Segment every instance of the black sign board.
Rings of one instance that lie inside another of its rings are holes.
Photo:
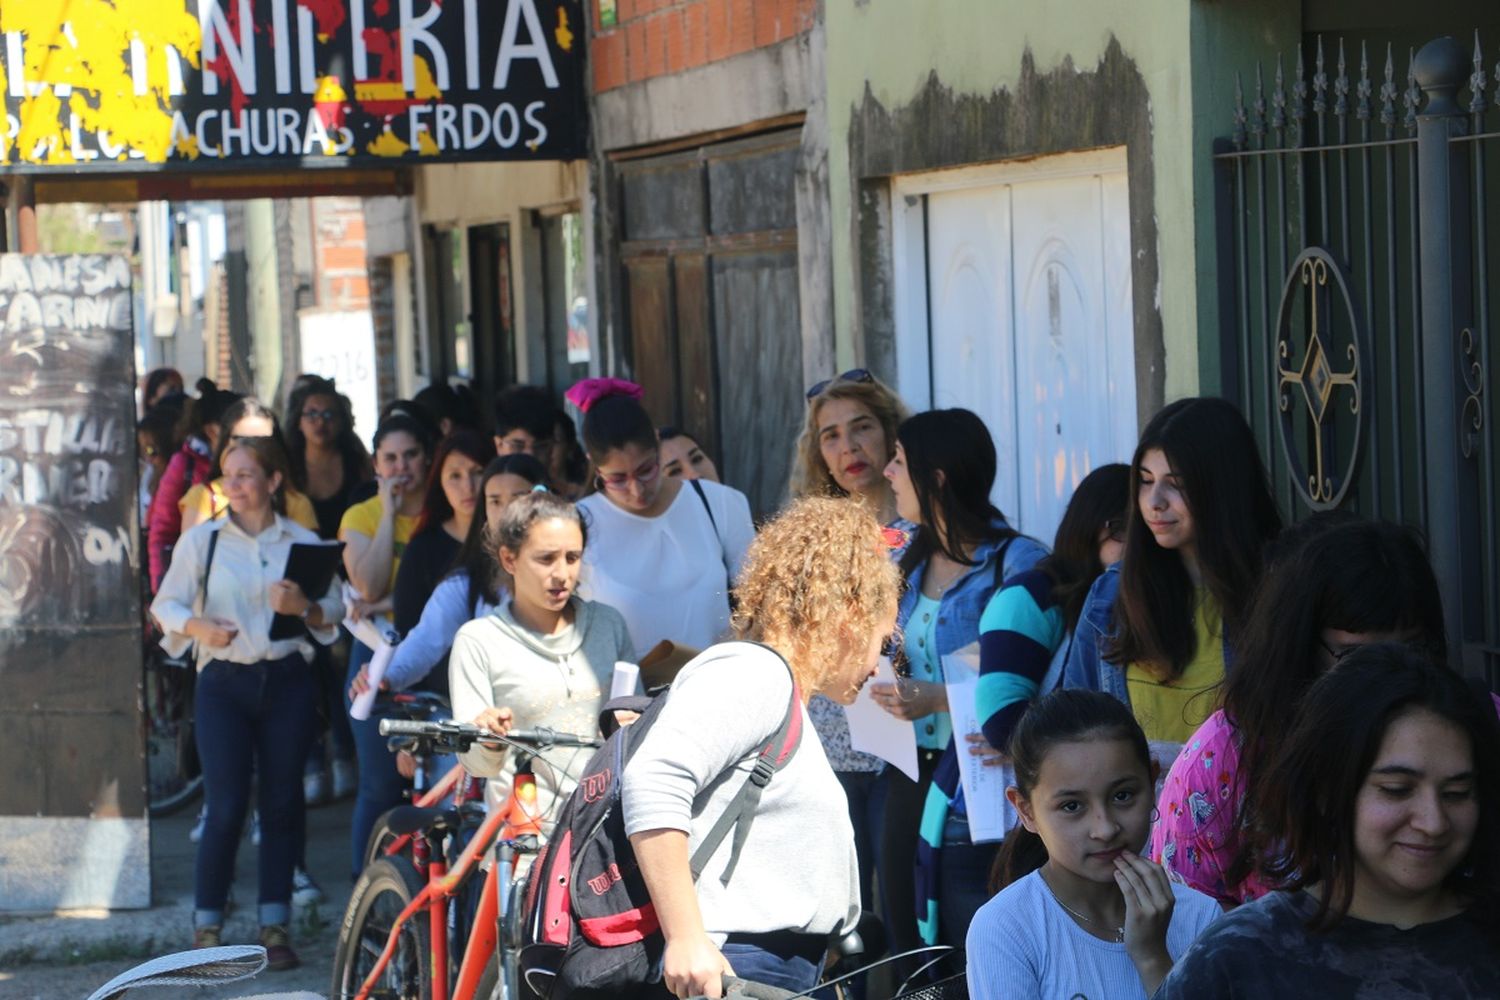
[[[142,663],[131,287],[131,268],[123,257],[100,255],[57,256],[0,254],[0,690],[0,730],[7,734],[14,767],[0,769],[0,816],[145,817],[144,776],[138,702]]]
[[[272,167],[480,161],[577,159],[585,155],[584,30],[581,0],[75,0],[69,3],[34,3],[8,23],[0,41],[0,82],[5,94],[5,121],[0,130],[0,166],[35,172]]]

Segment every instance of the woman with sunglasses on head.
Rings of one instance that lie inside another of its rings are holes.
[[[248,438],[272,438],[285,454],[285,442],[277,416],[254,396],[246,396],[236,400],[222,415],[221,424],[225,431],[220,437],[208,480],[190,488],[179,503],[183,528],[187,530],[203,521],[219,519],[227,515],[229,503],[219,459],[231,441]],[[316,530],[318,526],[314,509],[309,499],[290,480],[282,488],[284,506],[289,519],[303,527]]]
[[[999,843],[973,841],[960,779],[959,752],[980,758],[984,766],[1001,767],[1007,785],[1014,783],[1016,774],[1003,753],[1021,716],[1034,701],[1057,685],[1066,648],[1092,581],[1120,556],[1130,469],[1121,463],[1095,469],[1078,484],[1058,527],[1052,553],[1031,568],[1005,580],[986,606],[979,622],[980,665],[975,707],[982,731],[953,735],[938,765],[924,805],[917,850],[918,922],[924,942],[962,948],[974,913],[988,899],[987,882]],[[1012,826],[1017,820],[1013,809],[1009,818]]]
[[[899,397],[866,369],[855,369],[814,384],[806,393],[808,404],[804,427],[797,441],[790,488],[793,496],[823,495],[848,496],[862,500],[882,524],[889,524],[898,516],[893,495],[883,472],[895,453],[898,426],[910,415]]]
[[[377,495],[348,508],[341,522],[339,538],[345,543],[344,566],[349,582],[359,599],[351,613],[359,617],[393,610],[392,593],[404,551],[420,522],[431,445],[425,426],[414,417],[396,413],[383,420],[373,438]],[[381,813],[400,803],[406,780],[396,770],[394,758],[378,730],[378,719],[350,720],[359,762],[358,788],[351,826],[352,875],[356,878],[363,866],[368,837]],[[356,639],[352,643],[344,686],[349,691],[373,656],[373,650]]]
[[[1500,838],[1500,731],[1491,700],[1452,671],[1433,664],[1408,646],[1386,643],[1357,647],[1313,684],[1297,709],[1289,729],[1252,781],[1246,812],[1253,817],[1252,851],[1263,879],[1278,889],[1231,911],[1210,927],[1175,965],[1157,993],[1158,1000],[1214,1000],[1243,997],[1378,998],[1492,998],[1500,995],[1500,858],[1493,847]]]
[[[644,656],[663,639],[695,649],[704,649],[727,633],[730,622],[729,588],[754,534],[747,498],[737,491],[713,482],[679,480],[662,475],[657,432],[640,401],[641,387],[619,379],[588,379],[573,386],[566,396],[583,411],[583,441],[595,470],[596,492],[578,503],[587,516],[592,540],[586,553],[581,592],[588,598],[614,607],[625,617],[634,645]]]
[[[990,499],[998,467],[994,444],[980,417],[965,409],[945,409],[918,414],[901,423],[896,435],[895,454],[883,471],[894,494],[897,513],[911,526],[909,544],[900,552],[898,564],[906,583],[898,619],[903,643],[896,656],[902,681],[873,685],[874,701],[895,716],[913,722],[918,749],[919,779],[914,782],[895,767],[884,771],[887,797],[879,858],[888,926],[896,952],[920,946],[913,872],[918,838],[918,821],[934,772],[952,736],[942,658],[979,642],[981,616],[1001,582],[1033,567],[1048,553],[1044,545],[1015,531]]]
[[[1288,734],[1288,710],[1322,674],[1360,645],[1392,640],[1407,643],[1441,665],[1445,658],[1445,627],[1437,582],[1417,536],[1410,529],[1390,524],[1319,515],[1286,530],[1276,544],[1235,650],[1236,669],[1225,679],[1220,708],[1192,735],[1171,765],[1159,799],[1161,816],[1152,833],[1151,854],[1179,880],[1231,907],[1259,897],[1272,888],[1256,877],[1245,851],[1245,795]]]
[[[1214,709],[1214,692],[1226,675],[1227,643],[1238,635],[1261,572],[1263,549],[1279,533],[1282,524],[1252,432],[1238,410],[1224,399],[1190,398],[1174,402],[1157,413],[1143,430],[1133,460],[1125,549],[1118,567],[1111,567],[1093,584],[1064,668],[1064,686],[1104,691],[1129,704],[1161,760],[1170,760]]]
[[[311,501],[316,515],[319,535],[327,539],[335,539],[344,511],[348,508],[354,488],[372,479],[373,469],[369,454],[355,432],[351,416],[333,381],[316,376],[304,376],[291,394],[286,411],[289,421],[287,439],[294,483]]]

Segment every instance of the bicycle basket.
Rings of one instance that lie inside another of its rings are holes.
[[[968,1000],[969,996],[965,973],[958,974],[901,994],[893,1000]]]

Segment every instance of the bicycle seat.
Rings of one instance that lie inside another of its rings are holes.
[[[458,830],[461,822],[460,811],[450,808],[435,808],[406,805],[393,808],[386,816],[386,828],[396,836],[414,835],[418,833],[429,834],[443,834]]]
[[[830,944],[830,949],[838,960],[842,960],[862,956],[872,960],[881,956],[887,951],[886,937],[883,923],[880,918],[870,911],[862,911],[860,917],[855,926],[843,934],[832,938]]]

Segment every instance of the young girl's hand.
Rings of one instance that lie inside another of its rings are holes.
[[[1124,936],[1127,952],[1136,968],[1148,995],[1152,994],[1171,968],[1172,962],[1164,944],[1176,898],[1163,867],[1127,850],[1115,861],[1115,879],[1123,894],[1126,910]]]

